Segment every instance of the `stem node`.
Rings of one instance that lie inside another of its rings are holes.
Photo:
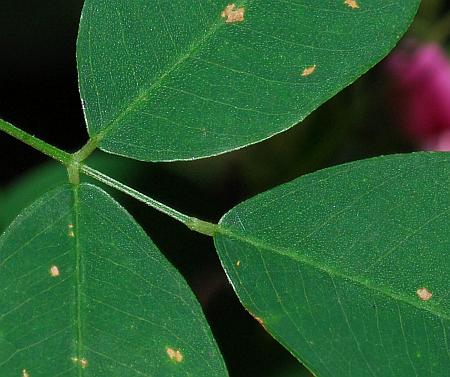
[[[67,165],[67,169],[69,181],[72,185],[79,185],[80,181],[79,173],[80,169],[80,165],[79,162],[74,159],[72,159],[72,161]]]
[[[190,220],[185,223],[185,224],[189,229],[205,235],[213,237],[217,231],[218,227],[218,225],[213,223],[211,223],[198,219],[194,217],[191,217]]]

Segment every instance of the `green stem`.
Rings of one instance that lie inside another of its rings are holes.
[[[46,155],[58,161],[67,167],[70,164],[72,157],[69,153],[63,151],[51,145],[28,133],[20,129],[5,121],[0,119],[0,130],[21,141]]]
[[[88,166],[80,163],[85,159],[96,149],[97,143],[96,139],[90,139],[87,144],[78,151],[72,155],[59,149],[20,129],[7,122],[0,119],[0,130],[25,143],[37,150],[58,161],[67,167],[70,182],[75,185],[79,184],[79,171],[107,185],[127,194],[140,201],[177,220],[186,225],[189,229],[212,237],[218,229],[218,225],[185,215],[168,206],[148,197],[141,193]]]
[[[92,168],[84,164],[80,164],[80,172],[122,192],[149,206],[150,206],[182,223],[192,230],[209,236],[214,236],[214,235],[218,229],[218,225],[201,220],[194,217],[191,217],[179,212],[178,211],[143,194],[135,190]]]
[[[78,162],[82,162],[83,161],[87,158],[96,150],[98,141],[96,138],[92,138],[88,140],[88,141],[82,148],[75,153],[73,155],[74,160]]]

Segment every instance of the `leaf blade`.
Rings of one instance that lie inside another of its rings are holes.
[[[416,11],[419,1],[405,1],[388,4],[380,0],[360,3],[360,9],[351,9],[342,2],[324,1],[319,8],[315,2],[306,1],[302,3],[281,2],[271,5],[261,1],[244,1],[235,6],[245,10],[243,22],[228,23],[221,15],[228,4],[223,2],[193,3],[188,7],[181,1],[166,3],[133,0],[125,5],[103,1],[85,1],[77,48],[80,89],[90,136],[99,139],[100,148],[109,152],[147,161],[167,161],[200,158],[230,151],[262,140],[291,127],[366,71],[386,55],[406,29]],[[387,34],[385,24],[392,26]]]
[[[317,375],[398,376],[431,374],[444,377],[450,364],[447,335],[450,328],[450,304],[448,298],[448,271],[450,264],[446,248],[449,244],[446,219],[450,206],[444,187],[450,183],[450,175],[447,168],[448,158],[445,154],[418,154],[409,156],[392,156],[357,162],[308,175],[244,202],[228,213],[222,220],[224,231],[216,239],[216,248],[242,302],[257,317],[263,320],[267,329]],[[434,295],[430,298],[423,295],[418,290],[425,288]]]
[[[0,240],[1,263],[0,330],[1,336],[0,369],[2,376],[17,376],[24,370],[32,376],[65,375],[120,376],[159,375],[203,375],[210,373],[226,375],[225,366],[198,304],[184,281],[172,266],[162,257],[143,231],[121,207],[103,192],[94,186],[82,184],[78,190],[66,185],[47,194],[22,213]]]

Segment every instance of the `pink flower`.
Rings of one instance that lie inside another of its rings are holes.
[[[431,150],[450,151],[450,61],[440,46],[436,44],[417,45],[414,41],[409,41],[395,51],[386,59],[385,68],[390,77],[392,88],[391,98],[395,106],[396,115],[403,129],[422,149]]]

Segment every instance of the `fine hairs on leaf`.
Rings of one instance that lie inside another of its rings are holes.
[[[131,0],[84,0],[76,47],[80,94],[89,138],[83,147],[71,155],[1,119],[0,130],[54,159],[68,171],[65,177],[48,170],[53,186],[48,187],[35,176],[25,181],[28,189],[17,192],[37,199],[20,212],[0,237],[0,377],[228,376],[226,363],[201,307],[183,276],[174,268],[131,215],[98,185],[103,184],[159,211],[199,233],[211,237],[224,270],[240,302],[256,321],[308,369],[298,373],[320,377],[399,377],[422,376],[447,377],[450,369],[449,212],[450,157],[444,153],[415,153],[372,158],[317,171],[257,195],[232,208],[215,224],[185,214],[92,167],[96,150],[146,162],[180,161],[210,157],[254,144],[294,126],[384,58],[407,30],[418,8],[420,0],[401,0],[389,3],[382,0],[264,2],[257,0],[200,2]],[[2,191],[2,199],[20,208],[25,203]],[[6,205],[0,226],[11,220],[11,209]]]

